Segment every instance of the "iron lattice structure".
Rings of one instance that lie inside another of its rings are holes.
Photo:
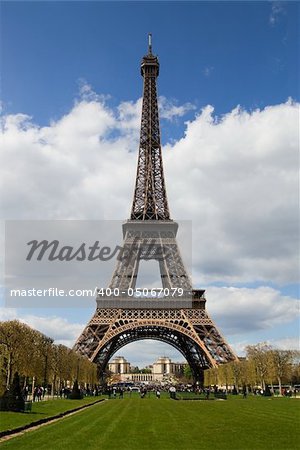
[[[143,99],[141,125],[139,152],[135,189],[131,215],[131,220],[169,220],[170,216],[166,192],[163,167],[160,138],[160,130],[156,83],[159,72],[159,65],[158,58],[152,54],[151,42],[150,41],[148,54],[142,60],[141,71],[144,81]]]
[[[226,342],[209,316],[205,308],[206,301],[203,290],[193,290],[191,281],[185,268],[176,239],[178,224],[171,220],[167,200],[162,161],[156,82],[159,71],[158,58],[152,54],[150,34],[148,53],[142,60],[141,71],[144,81],[143,101],[139,153],[135,189],[130,220],[123,225],[123,257],[118,261],[109,286],[111,290],[117,289],[121,295],[116,298],[98,294],[96,311],[75,344],[76,350],[98,364],[100,375],[103,375],[109,360],[119,349],[131,342],[144,339],[156,339],[171,345],[181,352],[190,366],[195,380],[203,382],[203,370],[237,359],[234,353]],[[146,298],[138,299],[128,296],[128,291],[135,290],[140,260],[158,260],[162,287],[170,290],[182,289],[184,295],[160,298]]]

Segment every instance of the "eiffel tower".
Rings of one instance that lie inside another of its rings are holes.
[[[157,56],[153,55],[151,33],[148,37],[148,54],[143,57],[141,64],[141,73],[144,83],[139,152],[134,195],[130,219],[123,224],[123,245],[122,257],[118,259],[108,290],[99,290],[96,311],[75,344],[75,350],[97,364],[101,378],[110,359],[118,350],[127,344],[137,340],[150,339],[162,341],[176,348],[186,359],[191,368],[194,380],[203,383],[203,370],[237,359],[235,355],[218,330],[205,309],[205,290],[193,289],[182,259],[176,239],[178,224],[171,220],[167,198],[163,168],[156,83],[159,72],[159,62]],[[152,290],[150,296],[137,297],[136,281],[141,260],[156,260],[159,265],[162,289]],[[117,295],[106,295],[107,291],[117,293]]]

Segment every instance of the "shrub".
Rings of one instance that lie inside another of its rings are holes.
[[[78,385],[78,381],[76,379],[74,382],[73,388],[70,395],[69,396],[70,399],[82,399],[83,397],[83,396],[80,390]]]
[[[20,384],[20,380],[18,372],[15,372],[12,383],[11,388],[6,390],[0,402],[0,409],[3,411],[13,411],[17,412],[24,411],[25,407],[25,401],[22,392]]]

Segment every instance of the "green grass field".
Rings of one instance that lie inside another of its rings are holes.
[[[23,435],[1,443],[2,448],[21,449],[66,449],[137,450],[154,449],[161,450],[170,449],[175,450],[220,449],[242,450],[271,449],[290,450],[299,448],[300,442],[299,426],[300,410],[300,400],[283,398],[262,398],[250,397],[246,399],[231,397],[224,401],[174,401],[164,396],[159,400],[153,397],[141,399],[136,395],[130,398],[113,399],[100,403],[52,424],[46,425],[37,430],[28,432]]]
[[[88,397],[81,400],[74,400],[60,399],[50,400],[38,402],[34,402],[32,406],[32,412],[28,413],[1,412],[0,427],[0,431],[16,428],[20,426],[52,416],[71,409],[76,408],[85,404],[94,402],[97,398],[92,397]]]

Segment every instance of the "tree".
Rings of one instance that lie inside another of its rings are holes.
[[[52,351],[53,349],[52,345],[54,341],[53,340],[53,339],[49,337],[42,334],[41,333],[40,339],[40,343],[39,347],[43,368],[43,372],[42,376],[44,388],[46,388],[48,383],[49,368],[51,367],[51,360],[53,355]]]
[[[264,391],[266,388],[266,382],[268,378],[270,378],[272,366],[271,361],[271,347],[265,343],[260,343],[253,346],[246,346],[246,350],[249,361],[253,361],[255,368],[257,376],[257,380],[261,385]]]
[[[190,366],[188,364],[186,365],[185,365],[183,370],[184,376],[188,381],[191,381],[193,378],[193,374]]]
[[[23,387],[27,384],[28,379],[32,378],[32,389],[36,383],[43,384],[46,388],[51,382],[52,386],[52,391],[54,394],[54,387],[59,388],[65,385],[67,380],[72,381],[80,378],[80,382],[94,384],[97,380],[97,370],[96,365],[74,351],[62,345],[55,345],[52,339],[38,331],[16,320],[0,323],[0,371],[2,382],[5,386],[3,390],[8,389],[11,384],[12,373],[17,371],[23,380]]]
[[[151,369],[149,368],[144,368],[140,370],[140,373],[144,374],[148,374],[152,373]]]
[[[215,385],[219,385],[221,384],[219,378],[219,367],[214,367],[204,371],[204,385],[207,386]]]
[[[300,384],[300,367],[299,358],[300,352],[298,351],[297,350],[296,354],[294,363],[293,363],[291,375],[291,380],[292,384]]]
[[[120,374],[111,374],[108,378],[107,380],[109,384],[113,384],[121,382],[121,378]]]
[[[28,336],[27,335],[27,326],[23,324],[16,320],[12,321],[2,322],[0,325],[0,340],[1,348],[4,353],[5,357],[4,357],[6,369],[6,388],[8,388],[11,382],[11,377],[13,372],[18,370],[26,365],[26,361],[24,359],[24,348],[26,345]]]
[[[228,387],[233,384],[233,376],[232,363],[228,363],[218,367],[218,383],[221,385],[225,385],[226,389],[226,391],[228,391]]]
[[[214,375],[212,370],[211,368],[204,370],[204,384],[205,386],[209,386],[213,384],[213,379]]]
[[[293,366],[293,361],[297,353],[297,352],[289,350],[285,350],[273,349],[271,351],[272,363],[274,374],[278,382],[279,388],[279,396],[282,392],[282,382],[284,378],[287,379],[291,375]]]

